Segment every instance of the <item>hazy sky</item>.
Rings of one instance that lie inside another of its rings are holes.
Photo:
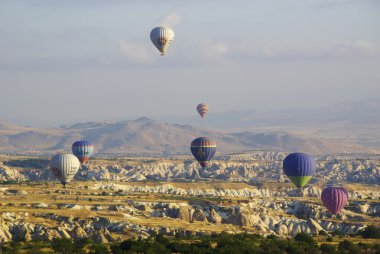
[[[343,101],[379,97],[380,89],[380,1],[376,0],[260,0],[22,0],[0,0],[0,121],[37,125],[54,125],[97,120],[123,120],[141,116],[185,115],[195,114],[195,105],[200,102],[208,102],[214,112],[245,109],[272,110],[287,108],[317,108]],[[166,57],[161,57],[150,41],[149,34],[151,29],[160,24],[172,26],[177,36]]]

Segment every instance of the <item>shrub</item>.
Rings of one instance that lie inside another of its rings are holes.
[[[56,239],[51,243],[53,250],[59,253],[64,254],[68,254],[75,253],[76,249],[74,244],[71,239],[61,238],[60,239]]]
[[[333,254],[337,253],[336,247],[334,245],[328,244],[322,244],[320,247],[321,252],[327,254]]]
[[[352,253],[356,254],[369,253],[380,253],[380,245],[368,244],[355,244],[348,240],[341,241],[338,246],[331,244],[323,244],[319,247],[311,236],[306,234],[298,234],[292,239],[285,239],[273,236],[264,237],[259,235],[242,234],[232,235],[223,233],[218,235],[208,236],[177,238],[171,238],[158,235],[145,240],[128,240],[118,244],[114,244],[111,246],[113,254],[145,253],[150,254],[160,253],[164,254],[168,253],[201,254],[213,254],[211,253],[224,254],[230,253],[237,254],[282,254],[286,253],[303,254],[345,254]],[[96,253],[92,245],[89,246],[92,254],[101,253],[109,253],[107,248],[100,249]]]
[[[309,234],[303,233],[298,233],[294,238],[295,241],[300,242],[304,242],[308,244],[314,244],[315,242],[313,238]]]
[[[10,253],[15,254],[19,254],[19,253],[21,254],[21,243],[19,242],[11,242],[10,247]]]
[[[341,253],[361,253],[361,251],[360,247],[359,247],[353,243],[347,240],[342,240],[344,241],[340,242],[338,248]]]
[[[361,249],[367,250],[369,247],[369,245],[365,243],[359,242],[358,245]]]
[[[373,247],[373,248],[375,251],[375,253],[380,253],[380,244],[375,244]]]
[[[367,239],[371,238],[376,239],[380,239],[380,227],[370,226],[369,226],[360,232],[359,233],[363,238]]]
[[[75,245],[79,248],[83,248],[88,245],[92,244],[92,241],[90,239],[86,238],[81,238],[83,239],[79,239],[75,241]]]
[[[106,245],[98,244],[94,244],[96,245],[91,246],[91,249],[90,254],[109,254],[111,253],[108,249]]]
[[[330,233],[332,234],[330,235],[335,236],[342,237],[343,235],[342,231],[340,230],[336,230]]]

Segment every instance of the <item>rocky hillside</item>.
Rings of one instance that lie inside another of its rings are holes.
[[[78,172],[73,182],[65,189],[53,178],[47,166],[49,161],[45,159],[21,156],[2,156],[0,167],[0,181],[5,183],[0,188],[0,242],[19,240],[51,240],[57,238],[70,238],[74,239],[89,238],[96,242],[106,242],[131,238],[146,238],[157,233],[173,236],[178,235],[184,236],[205,235],[222,232],[239,233],[243,232],[292,236],[300,232],[311,234],[328,234],[336,231],[348,235],[357,233],[368,225],[380,223],[380,191],[378,187],[380,182],[380,162],[376,157],[363,159],[325,156],[318,158],[318,168],[315,178],[300,194],[282,173],[281,164],[285,154],[277,152],[253,152],[219,156],[207,170],[200,170],[198,164],[192,158],[180,156],[169,158],[141,157],[128,157],[92,160]],[[322,205],[320,198],[323,185],[328,181],[341,182],[349,192],[349,203],[338,217],[333,217]]]
[[[0,188],[2,199],[0,206],[0,243],[18,240],[52,240],[58,238],[70,238],[74,239],[89,238],[96,242],[104,243],[133,237],[143,239],[158,233],[171,236],[198,236],[221,232],[238,233],[245,232],[277,235],[282,236],[293,236],[299,233],[318,234],[336,232],[347,235],[357,233],[366,227],[368,223],[379,223],[380,203],[365,199],[371,195],[359,197],[358,192],[350,192],[350,205],[334,219],[319,201],[320,189],[310,188],[304,191],[308,198],[283,198],[271,191],[252,187],[244,189],[230,189],[220,186],[212,191],[203,187],[195,188],[191,185],[185,185],[181,188],[166,184],[156,184],[135,186],[122,184],[87,184],[73,185],[67,190],[62,190],[59,185],[33,186],[11,186]],[[194,199],[194,194],[200,195]]]
[[[137,181],[164,181],[168,182],[175,181],[207,181],[214,180],[232,182],[244,182],[257,185],[268,182],[289,183],[288,179],[283,173],[282,162],[287,154],[279,152],[261,152],[257,151],[243,154],[235,154],[218,156],[207,169],[201,169],[196,161],[189,156],[147,158],[141,157],[128,157],[116,159],[100,159],[92,160],[80,169],[75,178],[79,181]],[[334,157],[329,156],[317,158],[317,166],[316,173],[311,183],[320,185],[330,181],[351,183],[370,184],[380,185],[380,161],[376,158],[358,159],[347,157]],[[0,166],[0,181],[6,182],[11,181],[15,182],[30,181],[42,181],[53,180],[48,167],[49,159],[14,157],[4,157]]]

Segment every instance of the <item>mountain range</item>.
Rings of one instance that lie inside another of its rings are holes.
[[[371,99],[345,102],[317,109],[291,109],[267,112],[260,112],[255,110],[235,111],[220,113],[213,113],[213,108],[211,107],[206,121],[196,115],[189,117],[183,117],[170,116],[159,119],[170,123],[182,122],[205,128],[215,128],[230,131],[237,131],[270,132],[277,132],[282,131],[297,136],[301,135],[307,137],[329,139],[338,139],[342,142],[348,142],[358,144],[368,148],[371,147],[377,151],[380,147],[380,98]]]
[[[174,117],[156,120],[145,117],[134,120],[115,122],[95,122],[79,123],[68,126],[62,126],[58,128],[38,128],[21,126],[10,123],[0,123],[0,152],[5,153],[38,154],[50,154],[58,152],[71,152],[71,145],[74,141],[82,139],[90,140],[96,147],[96,154],[128,155],[138,155],[155,154],[159,155],[180,154],[189,154],[189,145],[194,138],[201,136],[208,136],[216,141],[220,153],[240,152],[250,150],[301,151],[317,154],[346,153],[380,152],[380,100],[368,100],[366,101],[340,104],[322,109],[310,110],[290,110],[265,113],[253,111],[240,111],[217,114],[210,113],[202,120],[192,118],[178,118]],[[194,125],[186,124],[192,121],[194,119]]]

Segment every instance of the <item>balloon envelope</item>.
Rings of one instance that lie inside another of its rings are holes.
[[[59,179],[62,184],[65,185],[72,180],[75,175],[78,171],[80,167],[80,163],[77,157],[71,154],[57,154],[52,157],[50,163],[50,167],[51,171],[55,176],[55,177]]]
[[[155,46],[161,53],[161,55],[165,55],[166,52],[169,46],[172,42],[174,38],[174,33],[172,29],[168,27],[165,27],[161,26],[155,28],[151,31],[150,36],[152,42]]]
[[[212,140],[206,137],[200,137],[193,140],[190,148],[193,155],[203,168],[208,166],[209,162],[212,158],[214,155],[216,151],[216,143]]]
[[[207,114],[209,110],[209,106],[208,105],[204,103],[201,103],[197,105],[197,110],[199,114],[200,114],[202,118]]]
[[[339,213],[346,205],[348,201],[348,194],[346,190],[342,187],[336,187],[332,186],[334,187],[327,187],[323,190],[321,195],[321,199],[324,205],[330,212],[331,213],[335,215]]]
[[[72,151],[74,155],[78,158],[81,163],[88,161],[92,154],[94,150],[94,146],[88,141],[77,141],[73,143],[72,147]]]
[[[301,188],[305,186],[311,179],[315,172],[316,164],[315,159],[311,155],[303,153],[292,153],[285,158],[283,162],[283,168],[284,172],[287,176],[297,187]]]

